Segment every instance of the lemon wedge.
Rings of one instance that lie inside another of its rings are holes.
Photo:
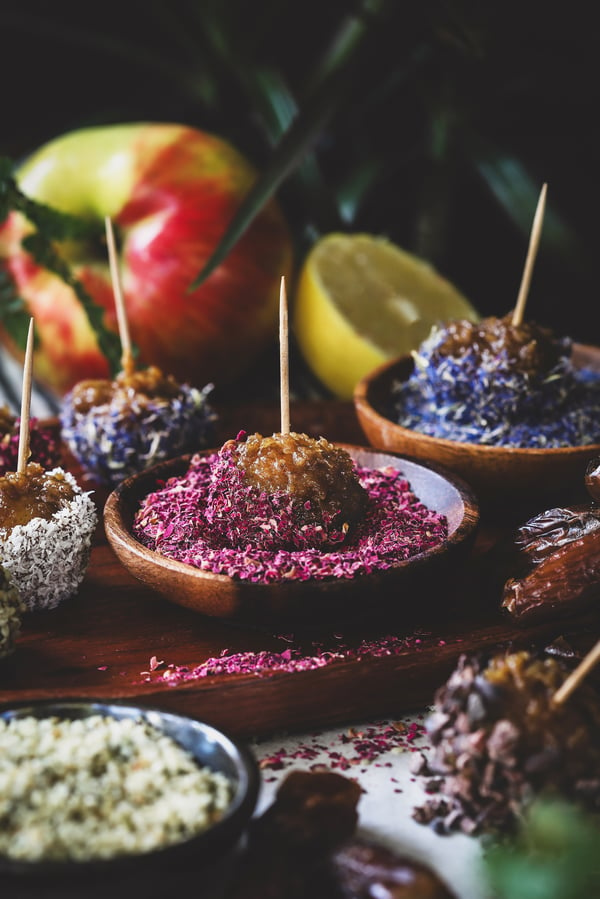
[[[435,323],[462,318],[477,322],[479,314],[462,293],[425,261],[403,250],[385,238],[364,234],[331,233],[318,240],[306,256],[299,275],[293,305],[293,329],[300,351],[311,371],[339,399],[351,399],[357,382],[366,374],[389,359],[410,353],[426,338]]]

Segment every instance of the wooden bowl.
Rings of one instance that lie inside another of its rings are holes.
[[[434,466],[427,466],[395,454],[378,452],[372,449],[343,445],[360,466],[371,468],[395,467],[402,470],[418,497],[430,508],[445,515],[448,521],[448,537],[443,543],[383,571],[346,578],[301,581],[297,580],[260,584],[202,570],[166,557],[142,545],[132,534],[132,522],[141,500],[155,489],[158,482],[187,472],[191,456],[187,455],[158,465],[123,482],[109,496],[104,509],[104,521],[107,538],[120,561],[137,578],[172,601],[202,614],[261,626],[279,623],[305,624],[310,627],[343,623],[358,616],[368,619],[385,609],[407,621],[417,606],[421,613],[429,595],[432,606],[445,597],[433,588],[427,596],[421,587],[431,578],[433,582],[471,546],[479,521],[479,509],[470,488],[459,479]],[[419,588],[418,603],[413,602],[412,588]]]
[[[541,503],[573,498],[584,499],[585,470],[589,461],[600,454],[600,444],[550,449],[499,447],[459,442],[425,435],[399,425],[392,418],[392,389],[394,384],[408,379],[414,368],[413,357],[404,356],[384,364],[364,377],[355,387],[354,404],[359,422],[370,444],[378,449],[406,454],[427,464],[438,464],[466,480],[474,490],[481,503],[515,503],[535,510]],[[574,358],[578,365],[600,369],[600,348],[575,345]]]

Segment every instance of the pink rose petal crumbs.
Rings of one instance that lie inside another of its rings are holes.
[[[424,751],[429,748],[421,743],[427,736],[424,724],[414,720],[409,722],[395,722],[385,721],[375,722],[360,730],[351,727],[340,733],[336,741],[346,747],[343,753],[329,748],[318,740],[322,734],[317,734],[310,739],[298,743],[293,750],[282,748],[259,758],[259,766],[264,771],[282,771],[299,762],[309,762],[308,768],[313,770],[325,765],[330,769],[341,771],[358,770],[360,766],[373,764],[380,767],[392,767],[392,763],[383,759],[389,753]],[[390,777],[390,782],[397,783],[396,778]]]
[[[395,656],[408,652],[419,652],[427,645],[445,645],[445,642],[419,630],[418,634],[400,637],[391,635],[372,640],[363,640],[356,646],[346,645],[341,636],[336,634],[329,646],[314,642],[310,644],[309,651],[293,645],[293,637],[286,634],[278,637],[286,643],[286,648],[280,651],[265,650],[230,653],[225,649],[218,657],[210,658],[195,666],[190,666],[160,663],[161,670],[150,660],[149,670],[140,673],[144,680],[155,684],[160,682],[175,686],[182,683],[215,676],[248,675],[268,677],[278,672],[288,673],[322,668],[336,662],[355,659]]]
[[[208,456],[194,456],[184,477],[170,479],[143,499],[134,521],[133,532],[141,543],[164,556],[201,569],[256,583],[280,582],[290,578],[301,581],[334,578],[350,578],[391,567],[395,564],[440,545],[449,534],[446,517],[425,506],[414,493],[401,471],[391,467],[381,470],[356,467],[356,473],[369,498],[368,510],[352,536],[342,546],[299,549],[261,549],[245,546],[242,550],[244,526],[250,535],[257,522],[252,517],[253,508],[243,492],[244,508],[230,511],[236,522],[237,546],[229,545],[221,534],[212,529],[205,513],[215,464],[219,456],[215,453]],[[261,522],[264,510],[258,501],[254,510]],[[277,527],[277,522],[265,519],[261,527]]]

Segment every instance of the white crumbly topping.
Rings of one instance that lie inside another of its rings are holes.
[[[0,562],[9,574],[26,607],[30,611],[55,608],[61,601],[74,595],[82,581],[89,561],[92,541],[98,518],[95,505],[89,494],[82,491],[72,474],[59,467],[47,473],[52,476],[57,474],[69,483],[75,494],[71,502],[48,520],[40,517],[35,518],[26,524],[17,526],[7,533],[6,529],[0,529]]]
[[[151,851],[192,837],[219,819],[231,804],[232,784],[225,775],[198,766],[190,754],[170,738],[141,720],[96,715],[74,720],[55,717],[0,719],[0,854],[16,860],[90,860]]]
[[[14,650],[16,640],[20,632],[23,614],[25,607],[17,590],[11,582],[5,570],[0,568],[0,659],[10,655]]]

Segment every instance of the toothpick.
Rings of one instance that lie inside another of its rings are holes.
[[[111,219],[107,216],[105,220],[106,235],[109,255],[109,263],[117,316],[118,326],[122,350],[121,365],[124,371],[132,371],[134,366],[132,350],[119,269],[114,233]]]
[[[280,354],[280,392],[281,414],[281,434],[290,434],[289,388],[289,359],[288,314],[286,293],[285,286],[285,279],[282,275],[280,287],[280,327],[279,332]]]
[[[29,327],[24,364],[20,420],[19,447],[18,452],[17,473],[21,474],[25,472],[30,453],[29,439],[30,435],[30,412],[32,385],[33,351],[33,338],[34,334],[33,327],[34,321],[31,317]]]
[[[521,324],[523,320],[525,306],[529,290],[533,268],[539,245],[544,214],[547,188],[547,184],[543,183],[533,222],[528,251],[517,301],[513,314],[512,321],[513,326],[517,326]]]
[[[573,671],[569,675],[554,695],[553,700],[553,704],[557,705],[563,703],[579,685],[589,672],[600,660],[600,639],[596,644]]]

